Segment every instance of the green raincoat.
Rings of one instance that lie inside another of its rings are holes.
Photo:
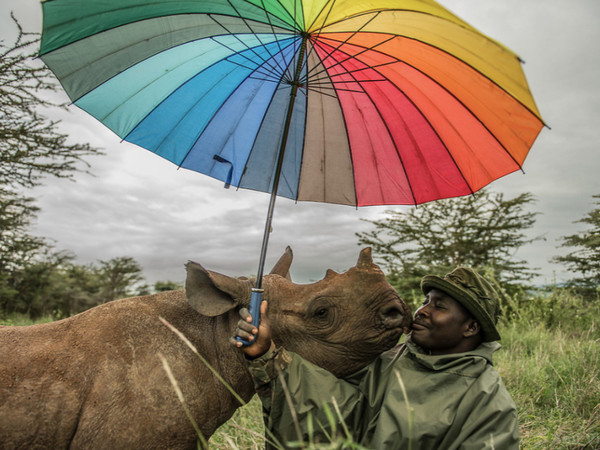
[[[408,341],[382,355],[370,365],[349,377],[341,379],[284,349],[274,349],[251,363],[250,367],[266,413],[266,425],[280,443],[284,445],[301,439],[306,442],[330,442],[328,435],[344,435],[343,427],[339,425],[341,416],[355,442],[372,449],[518,449],[518,425],[515,404],[492,364],[492,353],[501,346],[496,342],[484,343],[471,352],[437,356],[427,355],[412,342]]]

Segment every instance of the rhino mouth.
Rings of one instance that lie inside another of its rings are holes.
[[[385,329],[390,330],[400,329],[401,328],[404,333],[408,333],[410,330],[412,320],[409,311],[400,301],[396,300],[389,303],[379,310],[379,318],[381,323]]]

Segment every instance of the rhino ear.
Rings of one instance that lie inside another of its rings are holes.
[[[356,267],[361,268],[368,268],[373,266],[372,254],[371,247],[366,247],[360,252]]]
[[[289,271],[293,258],[293,253],[291,247],[287,246],[283,254],[277,262],[273,267],[270,274],[274,274],[279,275],[286,278],[291,281],[291,277]]]
[[[194,262],[189,262],[186,265],[187,274],[186,283],[186,294],[188,301],[193,308],[200,313],[207,316],[215,316],[223,314],[237,306],[242,304],[249,303],[250,292],[249,281],[240,280],[213,272],[208,271],[199,264]]]

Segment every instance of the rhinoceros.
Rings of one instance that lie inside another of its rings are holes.
[[[240,403],[173,331],[164,321],[182,333],[245,402],[252,398],[254,389],[243,353],[228,342],[239,320],[238,307],[248,306],[253,280],[235,278],[204,269],[201,265],[191,262],[187,264],[186,289],[113,301],[58,322],[22,327],[0,327],[0,448],[136,448],[196,448],[198,437],[168,379],[159,354],[166,360],[180,388],[187,406],[205,439],[230,418]],[[322,281],[304,285],[295,284],[287,277],[293,254],[288,247],[271,273],[263,278],[264,299],[268,301],[274,341],[299,354],[339,376],[358,370],[397,342],[402,332],[407,332],[411,320],[409,310],[372,260],[370,248],[362,250],[356,266],[341,274],[329,270]]]

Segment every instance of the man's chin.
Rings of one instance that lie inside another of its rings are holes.
[[[419,330],[412,330],[407,336],[406,340],[420,347],[422,347],[422,342],[424,341],[420,338],[419,334]]]

